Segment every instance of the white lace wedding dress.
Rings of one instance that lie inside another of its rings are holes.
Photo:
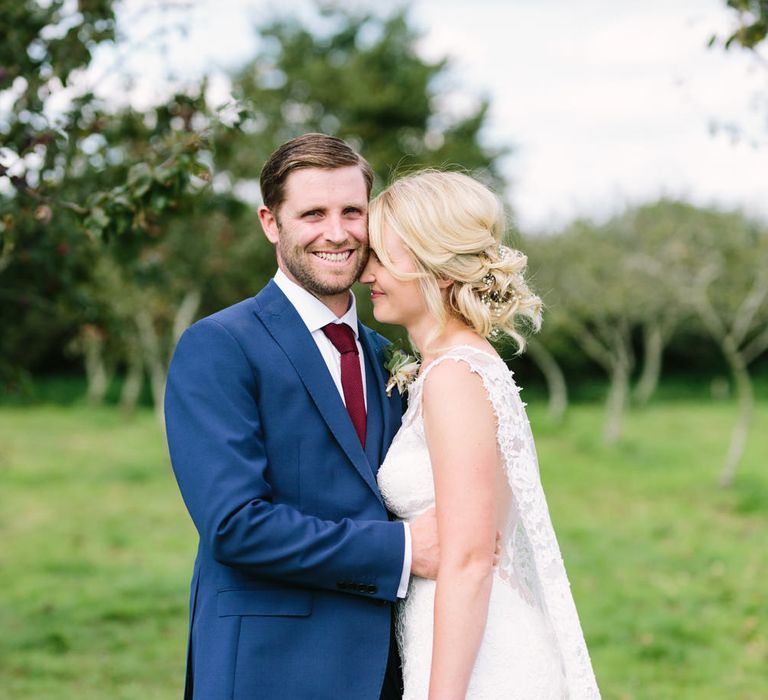
[[[540,481],[533,439],[519,392],[505,363],[498,357],[469,346],[456,346],[427,366],[409,388],[409,404],[401,426],[379,471],[378,482],[388,508],[401,519],[410,520],[435,504],[432,470],[425,438],[421,407],[422,388],[433,366],[448,360],[464,362],[481,377],[497,419],[497,442],[512,497],[503,537],[500,563],[494,574],[487,622],[466,698],[476,700],[593,700],[600,697]],[[412,577],[407,597],[397,607],[397,633],[403,665],[404,687],[403,700],[427,700],[430,673],[435,581]]]

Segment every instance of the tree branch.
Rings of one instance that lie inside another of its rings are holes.
[[[587,355],[597,362],[607,370],[610,371],[613,363],[610,350],[603,345],[597,337],[588,330],[585,326],[570,321],[567,325],[569,332],[579,344]]]
[[[748,334],[755,316],[759,310],[768,295],[768,272],[760,270],[749,292],[735,314],[731,333],[737,345],[741,345]]]
[[[719,271],[719,267],[711,264],[700,271],[694,282],[693,289],[694,296],[693,303],[706,327],[715,338],[722,339],[728,335],[728,330],[709,299],[707,292],[709,286],[716,277]]]
[[[743,355],[747,364],[749,364],[768,349],[768,326],[759,335],[754,338],[746,345],[742,351],[742,355]]]

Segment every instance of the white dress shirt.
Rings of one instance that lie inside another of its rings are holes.
[[[279,268],[274,277],[274,281],[296,310],[312,336],[326,364],[343,402],[344,400],[343,389],[341,381],[341,355],[321,329],[329,323],[346,323],[354,332],[361,369],[364,399],[367,407],[365,362],[363,350],[359,340],[355,296],[350,292],[350,306],[346,313],[340,318],[315,296],[286,276]],[[412,557],[411,533],[407,523],[403,523],[405,536],[404,562],[397,594],[398,598],[404,598],[408,587]]]

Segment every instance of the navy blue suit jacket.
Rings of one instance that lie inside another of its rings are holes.
[[[366,445],[363,449],[336,387],[310,333],[284,294],[271,281],[258,295],[197,322],[185,332],[176,349],[169,373],[165,404],[169,451],[180,490],[200,537],[191,588],[190,625],[186,697],[205,700],[252,700],[259,698],[330,700],[377,700],[389,651],[391,602],[395,600],[404,558],[404,526],[390,521],[374,477],[401,420],[400,397],[386,397],[382,351],[387,341],[360,324],[359,336],[365,355],[368,417]]]

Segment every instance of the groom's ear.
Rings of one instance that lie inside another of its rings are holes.
[[[258,214],[263,231],[270,242],[276,245],[279,240],[279,225],[277,217],[273,214],[272,210],[263,205],[259,207]]]

